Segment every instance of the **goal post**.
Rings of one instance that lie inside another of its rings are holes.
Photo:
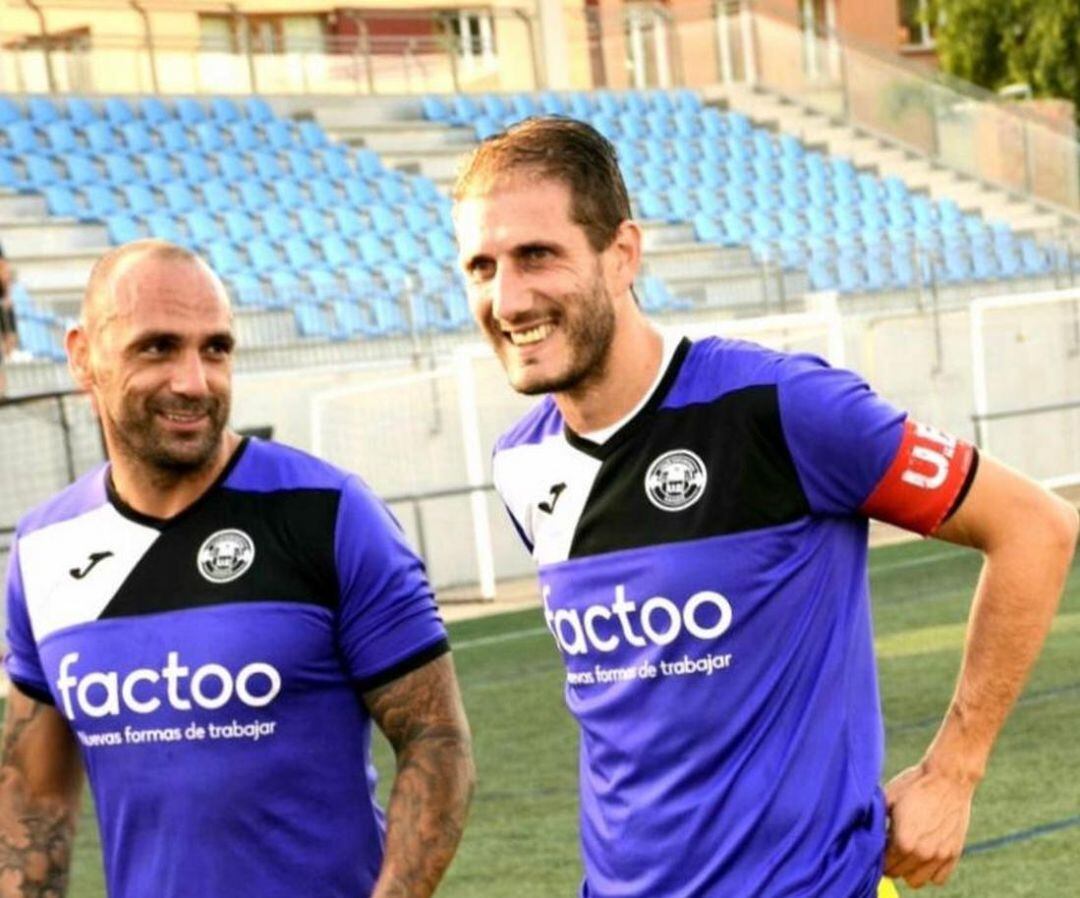
[[[973,421],[979,448],[1056,489],[1080,483],[1080,287],[1063,290],[975,299],[970,306],[970,341],[972,356]]]

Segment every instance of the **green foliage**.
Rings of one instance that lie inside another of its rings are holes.
[[[940,62],[946,72],[993,90],[1015,83],[1027,83],[1036,97],[1055,97],[1069,99],[1080,108],[1080,69],[1075,62],[1080,56],[1080,4],[1073,0],[933,0],[927,13],[937,24],[935,34]]]

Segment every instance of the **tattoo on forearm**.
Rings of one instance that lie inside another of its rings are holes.
[[[42,706],[34,701],[21,713],[8,713],[5,721],[0,770],[0,898],[61,898],[66,894],[75,823],[73,810],[61,800],[52,798],[35,798],[29,793],[24,775],[18,764],[18,757],[25,747],[22,743],[27,731],[39,716]]]
[[[432,894],[451,860],[462,835],[474,781],[470,734],[458,700],[451,661],[446,656],[366,697],[373,716],[393,746],[397,755],[397,772],[389,801],[387,841],[383,872],[372,898],[425,898]]]

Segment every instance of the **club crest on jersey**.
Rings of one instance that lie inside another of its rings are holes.
[[[245,532],[235,529],[226,529],[215,532],[202,543],[197,555],[197,566],[200,573],[206,580],[215,583],[226,583],[241,577],[250,567],[256,554],[253,540]]]
[[[650,502],[659,509],[666,511],[681,511],[693,505],[701,498],[707,484],[707,473],[703,460],[695,453],[685,448],[664,453],[653,461],[647,470],[644,481],[645,492]]]

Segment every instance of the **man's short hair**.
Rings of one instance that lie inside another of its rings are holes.
[[[529,118],[483,141],[464,161],[453,189],[454,202],[490,191],[501,179],[523,173],[559,181],[567,186],[571,195],[571,219],[583,228],[594,251],[599,252],[610,246],[621,223],[632,217],[629,195],[618,166],[616,149],[603,135],[586,123],[565,117],[546,116]]]

